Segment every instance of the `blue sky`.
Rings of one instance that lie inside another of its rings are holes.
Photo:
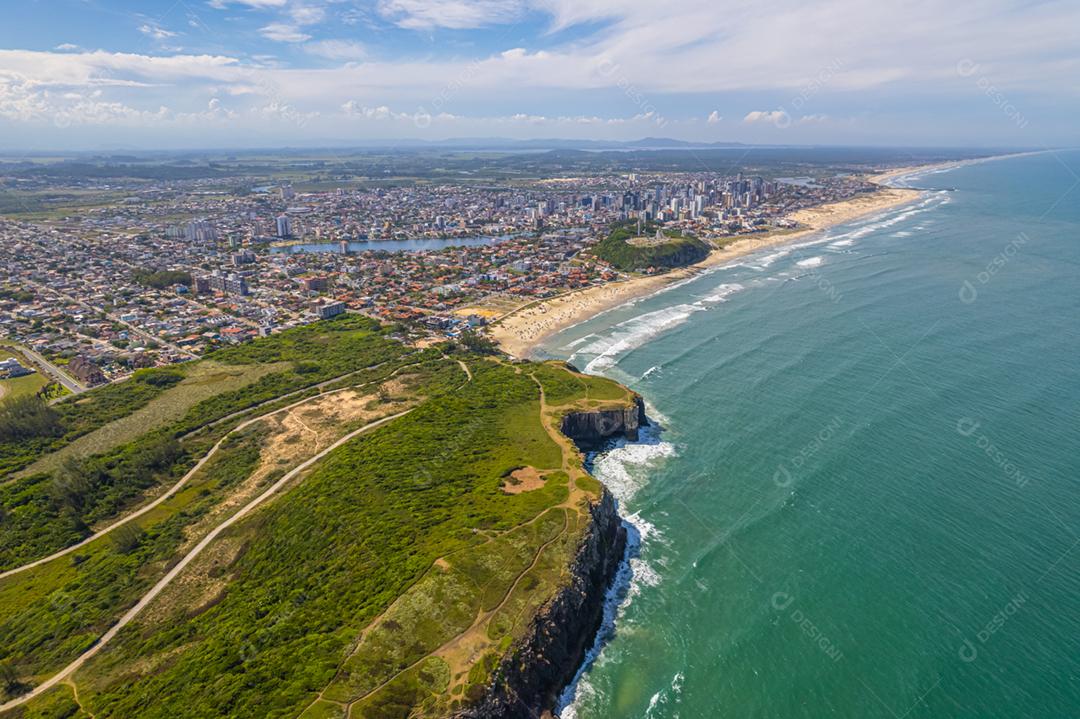
[[[27,0],[6,3],[0,31],[0,147],[9,149],[150,148],[343,144],[376,138],[535,137],[630,139],[653,135],[698,140],[790,144],[957,145],[1044,147],[1080,145],[1080,3],[1009,0],[880,2],[862,0],[477,0]]]

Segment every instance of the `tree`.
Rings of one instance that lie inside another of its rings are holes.
[[[491,339],[471,330],[462,332],[459,339],[463,347],[467,350],[476,354],[489,355],[497,354],[499,350],[497,344]]]
[[[0,685],[2,685],[7,696],[12,697],[25,693],[29,689],[28,685],[20,680],[17,673],[10,660],[0,662]]]
[[[36,395],[25,395],[8,399],[0,403],[0,442],[10,442],[43,437],[57,436],[63,431],[58,413],[47,405],[41,397]]]
[[[114,546],[120,553],[129,554],[138,548],[145,535],[144,530],[132,522],[129,522],[113,530],[109,535]]]
[[[97,469],[88,462],[82,462],[74,458],[69,457],[63,463],[52,479],[51,493],[54,501],[61,508],[66,508],[76,516],[80,516],[85,508],[88,499],[99,476]]]

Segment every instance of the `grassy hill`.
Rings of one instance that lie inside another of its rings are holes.
[[[53,475],[38,473],[6,485],[4,529],[15,514],[18,542],[6,542],[6,569],[20,566],[103,528],[144,504],[197,458],[206,458],[177,492],[137,518],[99,535],[76,550],[0,580],[0,688],[9,700],[54,675],[92,646],[149,590],[157,593],[103,648],[63,682],[0,717],[377,717],[448,716],[484,699],[533,630],[538,612],[572,581],[569,569],[588,535],[602,490],[583,470],[579,451],[558,429],[565,413],[632,406],[632,395],[613,382],[580,375],[561,364],[519,364],[445,348],[417,353],[384,337],[376,326],[320,322],[288,336],[225,351],[214,363],[275,368],[270,372],[181,412],[156,412],[162,419],[135,438],[108,436],[104,457],[130,453],[147,436],[164,437],[180,446],[154,484],[117,472],[81,506],[92,513],[92,522],[58,499]],[[183,377],[151,396],[133,379],[130,398],[116,388],[101,428],[144,411],[195,374],[187,367]],[[338,376],[360,366],[358,374],[292,395],[298,382],[266,379],[293,372],[300,347],[307,360],[327,365],[309,374]],[[78,514],[86,531],[65,533],[57,517]],[[58,441],[27,461],[37,461],[70,445]],[[188,564],[170,579],[167,572],[182,559]],[[198,427],[191,413],[202,405]]]
[[[346,317],[305,327],[212,353],[202,360],[168,368],[138,371],[130,381],[105,386],[49,407],[11,404],[14,400],[0,403],[0,469],[7,470],[0,482],[0,571],[46,555],[90,534],[92,527],[118,516],[154,490],[181,477],[226,427],[195,433],[227,416],[373,366],[389,371],[406,360],[412,351],[387,337],[377,323],[366,318]],[[32,425],[25,419],[32,412],[36,421]]]
[[[643,271],[649,268],[671,269],[688,265],[702,260],[709,254],[710,246],[702,240],[675,234],[668,234],[666,240],[656,241],[652,236],[657,229],[653,226],[645,227],[645,237],[635,238],[636,223],[629,222],[615,224],[608,236],[591,249],[592,255],[623,271]]]

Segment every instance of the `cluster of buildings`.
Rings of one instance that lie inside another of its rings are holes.
[[[18,359],[14,357],[11,357],[0,360],[0,379],[8,379],[20,377],[32,374],[36,371],[32,368],[29,368],[20,363]]]
[[[580,253],[605,234],[611,221],[637,218],[705,238],[761,231],[795,210],[873,188],[857,178],[834,178],[818,182],[788,182],[741,175],[652,173],[541,180],[516,186],[428,185],[300,193],[285,185],[241,193],[207,181],[139,184],[125,200],[36,222],[0,218],[0,259],[6,270],[0,291],[0,333],[85,377],[88,384],[118,379],[138,368],[188,360],[213,348],[351,311],[391,321],[409,321],[445,336],[482,323],[523,302],[615,279],[619,274]],[[397,251],[403,241],[425,240],[425,250]],[[136,279],[149,275],[178,279],[172,285]]]

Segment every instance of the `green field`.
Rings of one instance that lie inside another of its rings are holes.
[[[180,492],[152,511],[68,555],[0,580],[0,664],[10,697],[43,680],[84,651],[184,553],[256,492],[331,440],[378,417],[409,412],[342,445],[216,539],[99,653],[70,678],[78,692],[63,684],[4,717],[367,717],[446,716],[484,694],[500,658],[522,637],[539,607],[557,591],[588,525],[587,507],[601,489],[581,468],[580,454],[556,429],[565,410],[628,402],[628,392],[610,381],[580,375],[559,364],[517,364],[466,354],[442,358],[436,349],[418,357],[400,348],[387,366],[323,387],[320,391],[274,402],[191,435],[191,450],[203,452],[224,436],[221,447]],[[149,399],[127,403],[128,413],[102,425],[114,427],[103,443],[127,449],[124,417],[154,418],[173,433],[189,427],[169,394],[200,375],[186,369],[183,378]],[[221,365],[267,367],[287,360],[292,349],[320,337],[333,348],[356,339],[312,331],[276,344],[239,346],[212,359]],[[231,392],[262,397],[251,389],[278,373],[276,369]],[[513,490],[510,474],[528,470],[531,484]],[[9,549],[10,566],[33,556]],[[204,400],[218,412],[237,405]],[[277,413],[256,421],[259,411]]]
[[[9,398],[35,394],[43,387],[49,383],[49,378],[36,371],[34,373],[26,376],[8,379],[0,379],[0,400]],[[13,357],[19,360],[22,365],[27,366],[27,361],[22,355],[14,353],[0,347],[0,361]]]

